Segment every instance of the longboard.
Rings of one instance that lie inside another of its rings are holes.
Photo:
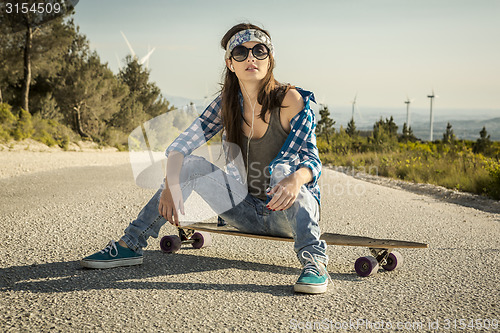
[[[358,275],[365,277],[376,273],[380,266],[387,271],[391,271],[402,266],[403,258],[399,252],[393,251],[396,248],[428,248],[428,244],[415,242],[387,239],[378,239],[366,237],[331,233],[323,233],[320,238],[325,241],[328,245],[364,247],[368,248],[371,252],[372,256],[361,257],[356,260],[355,269]],[[227,235],[253,238],[277,241],[293,242],[294,238],[281,237],[265,235],[253,234],[240,231],[230,226],[219,226],[215,223],[203,223],[201,222],[179,227],[179,236],[175,235],[165,236],[160,240],[160,246],[163,252],[170,253],[176,252],[180,249],[182,244],[190,244],[195,248],[207,247],[211,245],[211,238],[210,233],[215,233]]]

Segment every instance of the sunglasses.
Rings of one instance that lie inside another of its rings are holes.
[[[246,60],[251,49],[253,56],[254,57],[259,60],[263,60],[267,58],[269,55],[269,51],[268,47],[264,44],[260,43],[261,44],[257,44],[251,48],[248,48],[242,45],[239,45],[234,48],[231,53],[231,56],[235,61],[240,62]]]

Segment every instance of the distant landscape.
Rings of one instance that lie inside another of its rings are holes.
[[[492,141],[500,141],[500,110],[462,110],[444,109],[434,108],[434,118],[433,135],[434,139],[440,139],[445,131],[448,123],[452,125],[455,134],[458,139],[471,140],[475,140],[479,138],[479,133],[484,125]],[[361,116],[355,114],[356,127],[361,130],[373,130],[373,124],[381,118],[389,118],[391,115],[401,131],[406,119],[406,110],[404,104],[401,109],[387,109],[369,108],[363,109]],[[410,125],[415,136],[423,140],[428,140],[430,133],[430,113],[429,109],[415,109],[411,111]],[[334,107],[331,112],[332,118],[345,127],[350,120],[351,116],[351,111],[347,109],[336,112]]]
[[[440,109],[437,106],[434,110],[434,139],[441,139],[443,134],[446,130],[447,124],[451,124],[457,139],[470,140],[478,140],[479,134],[484,125],[492,141],[500,141],[500,110],[470,110]],[[406,121],[406,107],[402,102],[403,106],[399,109],[391,108],[375,108],[367,107],[355,112],[355,119],[357,130],[368,131],[373,130],[373,124],[382,118],[384,119],[392,116],[401,133],[403,125]],[[411,127],[415,136],[425,141],[429,139],[430,130],[429,119],[430,121],[429,109],[415,108],[411,110]],[[334,126],[337,130],[342,126],[346,129],[348,123],[351,119],[352,110],[350,106],[339,107],[329,106],[331,117],[336,123]],[[205,101],[197,99],[191,99],[183,97],[165,95],[170,103],[179,108],[189,105],[192,103],[196,106],[197,112],[201,113],[204,108],[204,102],[208,104],[216,95],[208,97]],[[313,106],[319,120],[319,105]]]

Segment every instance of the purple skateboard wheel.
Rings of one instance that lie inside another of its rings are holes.
[[[176,235],[171,235],[167,236],[163,236],[160,242],[160,247],[163,252],[168,253],[173,253],[178,251],[181,247],[181,239]]]
[[[194,242],[192,244],[193,248],[198,249],[210,246],[211,245],[211,241],[212,239],[210,234],[205,232],[196,232],[192,235],[191,239]]]
[[[398,252],[395,251],[390,253],[387,259],[387,264],[382,266],[383,269],[387,271],[391,271],[396,269],[397,268],[401,267],[403,263],[403,256]]]
[[[367,277],[376,273],[377,273],[379,266],[378,262],[374,257],[370,256],[365,256],[367,257],[361,257],[356,260],[355,265],[355,270],[358,275],[362,277]]]

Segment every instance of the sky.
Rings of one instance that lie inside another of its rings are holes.
[[[330,109],[349,113],[355,95],[360,110],[388,108],[406,113],[406,98],[413,99],[412,108],[429,108],[428,96],[434,90],[439,97],[433,102],[436,114],[441,109],[466,111],[472,113],[486,110],[492,115],[500,116],[500,1],[494,0],[377,0],[325,0],[311,1],[281,0],[254,1],[146,0],[82,0],[76,7],[75,22],[105,63],[116,73],[119,67],[117,58],[123,60],[130,52],[120,32],[125,34],[139,58],[147,54],[149,49],[156,48],[149,61],[152,79],[166,96],[179,96],[200,100],[217,93],[224,64],[220,40],[227,30],[237,23],[250,22],[259,25],[270,32],[275,49],[276,63],[275,76],[278,81],[295,85],[314,92],[318,101],[328,105]]]

